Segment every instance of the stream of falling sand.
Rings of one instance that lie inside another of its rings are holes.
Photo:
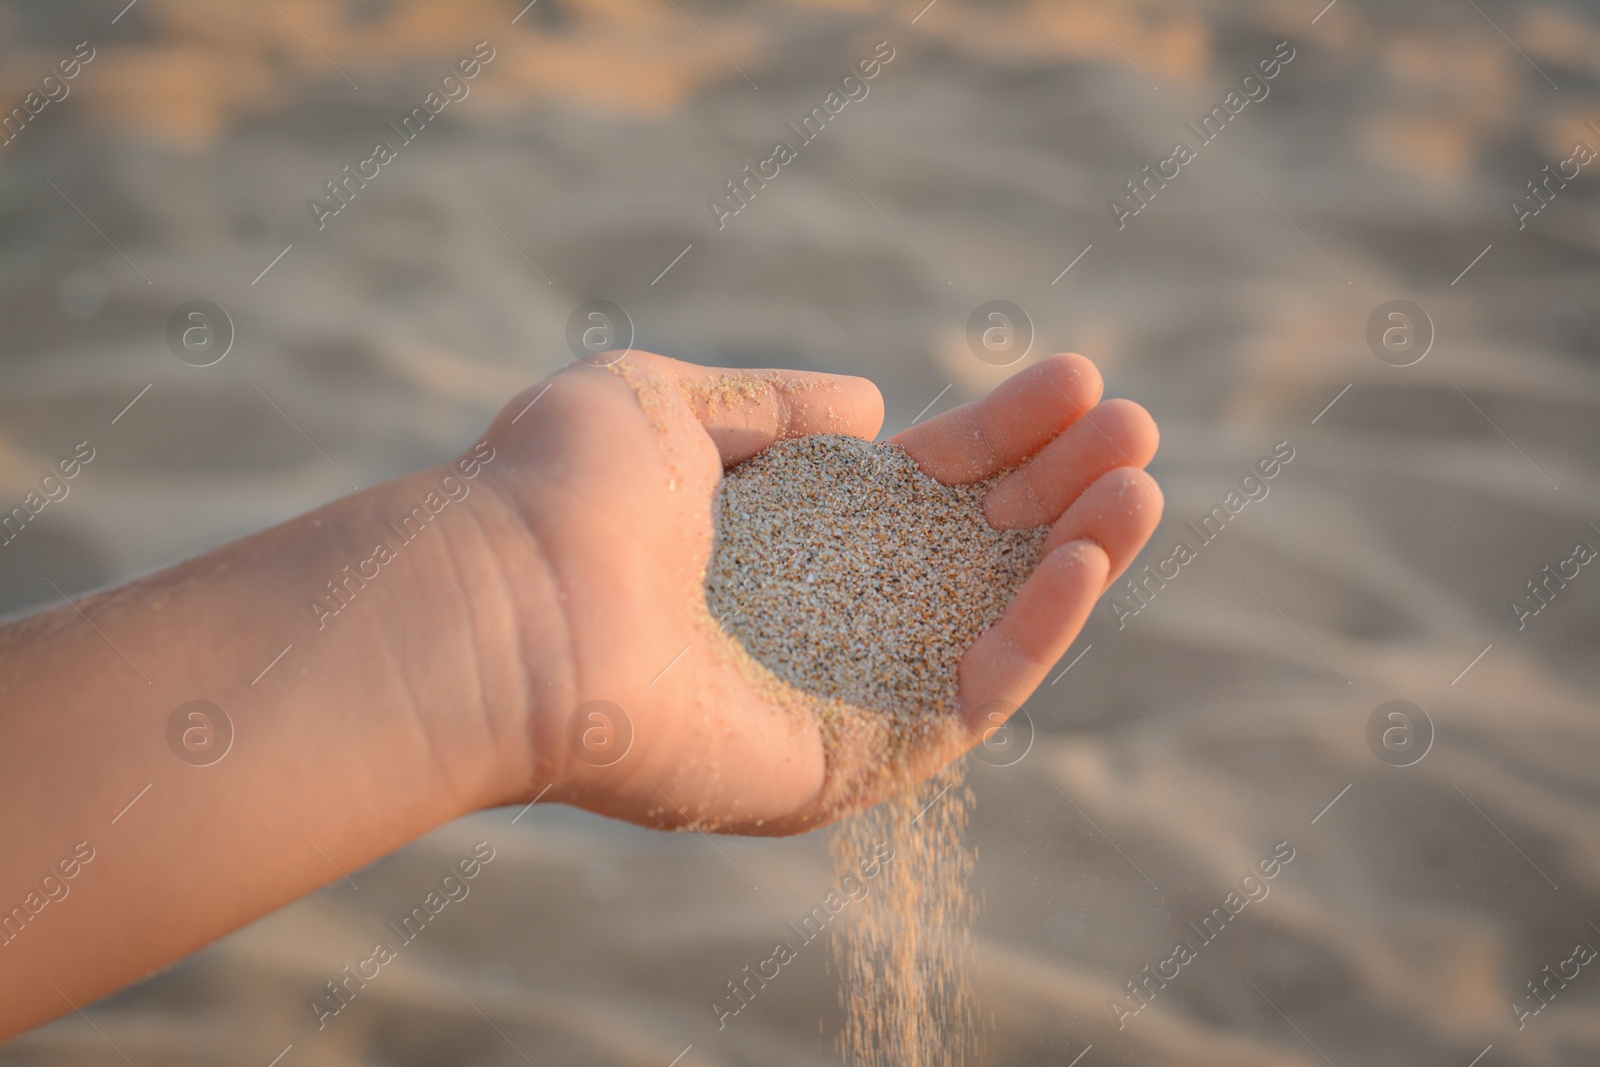
[[[976,995],[972,984],[970,924],[975,910],[968,883],[976,855],[964,841],[972,797],[965,780],[965,760],[959,760],[933,778],[842,823],[830,839],[836,872],[850,873],[885,840],[895,850],[876,888],[834,933],[831,942],[845,1018],[838,1051],[850,1067],[961,1067],[976,1062],[978,1036]]]

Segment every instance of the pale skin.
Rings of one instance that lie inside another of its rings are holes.
[[[494,806],[558,801],[653,827],[783,835],[820,825],[843,814],[823,804],[829,764],[815,720],[769,703],[708,632],[699,588],[711,542],[711,498],[723,470],[780,438],[822,432],[876,437],[884,414],[878,390],[863,378],[753,371],[764,382],[735,404],[713,404],[689,385],[727,373],[633,351],[619,373],[577,362],[509,402],[484,436],[493,455],[467,482],[457,461],[382,484],[149,577],[0,628],[0,811],[0,918],[21,907],[80,841],[95,851],[66,884],[71,891],[0,935],[0,1040],[87,1004],[460,816]],[[895,438],[928,474],[948,483],[970,482],[1016,466],[985,498],[986,518],[996,527],[1052,526],[1040,563],[1004,616],[965,653],[958,678],[972,744],[990,727],[975,710],[995,700],[1021,705],[1075,638],[1096,601],[1141,549],[1159,521],[1163,498],[1144,468],[1156,451],[1157,426],[1136,403],[1101,399],[1101,375],[1084,356],[1059,355],[1034,363],[984,398],[925,421]],[[333,616],[319,618],[309,602],[388,534],[385,524],[411,511],[448,475],[471,486]],[[235,724],[232,749],[212,766],[190,766],[168,749],[168,718],[195,698],[216,702]],[[625,709],[634,744],[616,765],[596,768],[573,757],[566,730],[575,707],[599,698]]]

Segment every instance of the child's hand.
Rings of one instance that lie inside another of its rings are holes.
[[[381,484],[134,582],[1,627],[0,810],[30,814],[0,822],[0,907],[10,908],[0,942],[0,1039],[113,990],[336,878],[353,884],[364,864],[473,809],[540,799],[567,802],[640,823],[771,833],[797,832],[876,799],[886,784],[839,771],[867,746],[843,743],[827,754],[816,721],[770,704],[722,654],[728,641],[706,612],[701,582],[712,544],[712,498],[723,469],[783,437],[820,431],[873,436],[883,417],[879,394],[865,380],[783,372],[721,372],[636,352],[613,370],[574,364],[512,402],[468,458]],[[898,441],[937,479],[971,481],[1027,460],[989,493],[984,507],[995,526],[1054,525],[1045,557],[1005,614],[964,656],[958,681],[973,744],[993,725],[991,700],[1020,705],[1071,642],[1095,600],[1145,542],[1160,515],[1160,493],[1139,469],[1155,452],[1156,428],[1136,404],[1099,401],[1100,376],[1082,356],[1056,356],[1022,372],[989,397],[908,430]],[[914,773],[929,773],[958,753],[949,745],[921,753]],[[54,876],[80,855],[70,890]]]
[[[716,646],[726,639],[709,623],[701,585],[712,542],[712,499],[723,470],[784,437],[833,432],[872,438],[882,423],[882,398],[867,380],[787,371],[722,372],[636,351],[610,370],[577,363],[511,401],[488,432],[497,457],[483,472],[470,526],[456,521],[448,532],[450,560],[479,611],[479,691],[493,723],[524,719],[529,752],[503,802],[560,801],[652,826],[696,826],[758,833],[789,833],[826,821],[827,765],[817,724],[768,703]],[[1102,379],[1087,358],[1063,354],[1039,362],[980,400],[916,426],[895,438],[929,474],[950,484],[975,481],[1022,462],[985,500],[986,517],[997,527],[1053,526],[1040,565],[1000,621],[975,643],[961,662],[960,694],[971,723],[969,746],[994,727],[990,701],[1021,705],[1077,635],[1094,603],[1141,549],[1161,517],[1161,493],[1142,468],[1155,453],[1158,430],[1142,408],[1125,400],[1099,403]]]

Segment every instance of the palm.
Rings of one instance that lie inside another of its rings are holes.
[[[703,602],[702,581],[712,542],[712,499],[723,470],[783,437],[823,431],[873,437],[882,421],[877,390],[862,379],[777,372],[718,371],[633,352],[611,371],[578,364],[555,376],[536,407],[517,417],[536,390],[509,404],[493,435],[507,456],[500,476],[562,600],[566,653],[536,685],[535,749],[543,759],[531,791],[556,782],[548,797],[650,825],[695,825],[752,832],[786,832],[823,822],[829,782],[822,738],[813,718],[773,705],[731,657]],[[1019,705],[1076,634],[1094,601],[1145,542],[1159,515],[1159,494],[1140,468],[1155,450],[1154,426],[1136,405],[1114,402],[1079,420],[1099,399],[1099,377],[1083,357],[1055,357],[1029,370],[985,400],[924,423],[897,438],[927,472],[949,483],[974,480],[1034,457],[990,494],[985,509],[995,525],[1026,526],[1057,522],[1045,551],[1079,537],[1094,540],[1107,550],[1047,559],[1003,619],[970,650],[960,669],[963,704],[970,710],[995,698]],[[745,384],[727,389],[728,374]]]

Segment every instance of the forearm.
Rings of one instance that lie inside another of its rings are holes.
[[[505,516],[450,465],[390,482],[115,591],[84,599],[0,630],[0,721],[5,725],[0,771],[0,1038],[87,1003],[328,882],[348,878],[372,860],[462,813],[511,799],[530,765],[522,709],[540,682],[511,655],[485,661],[482,650],[496,640],[538,641],[513,630],[505,583],[542,581],[537,567],[460,548]],[[405,525],[446,474],[470,488],[467,497]],[[227,732],[219,716],[171,719],[195,699],[220,706],[232,728],[231,748],[203,745]]]

